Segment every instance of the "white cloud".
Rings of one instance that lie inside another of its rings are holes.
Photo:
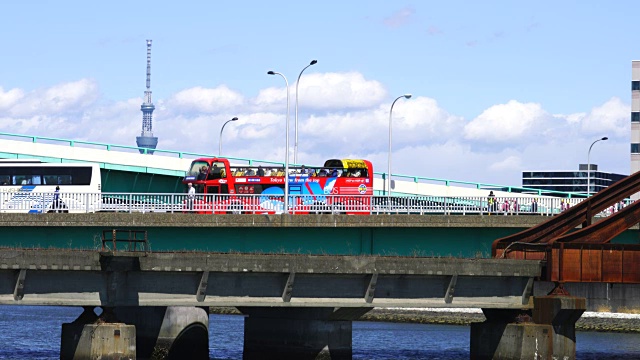
[[[591,134],[605,134],[621,136],[629,134],[630,128],[630,106],[625,104],[618,98],[614,97],[602,105],[594,108],[582,119],[582,127],[585,132]]]
[[[329,157],[338,157],[351,156],[362,157],[366,154],[374,154],[380,152],[388,152],[389,126],[389,114],[391,103],[384,103],[374,108],[358,111],[337,112],[301,117],[300,122],[300,137],[299,152],[304,153],[307,159],[315,154],[325,154]],[[424,97],[416,97],[409,100],[399,100],[395,105],[393,110],[392,127],[393,131],[392,152],[406,147],[421,146],[444,143],[458,137],[463,125],[463,119],[450,114],[438,106],[435,100]]]
[[[173,112],[196,113],[209,113],[213,114],[221,112],[226,112],[244,103],[244,97],[240,94],[230,89],[224,84],[212,89],[199,87],[195,87],[183,90],[175,94],[167,100],[166,106]]]
[[[12,89],[5,92],[1,86],[0,88],[0,111],[11,108],[15,104],[24,97],[24,92],[20,89]]]
[[[490,142],[504,142],[522,139],[528,136],[532,136],[535,129],[544,123],[551,116],[543,110],[540,104],[530,103],[522,103],[512,100],[505,104],[495,105],[489,108],[466,125],[464,129],[464,136],[468,139]]]
[[[413,15],[417,11],[412,7],[406,7],[396,12],[390,16],[384,19],[384,24],[389,27],[399,27],[404,25],[408,23],[411,19]]]
[[[298,102],[299,108],[319,110],[358,109],[366,108],[380,104],[387,97],[387,92],[380,82],[373,80],[366,80],[362,74],[354,72],[340,73],[306,74],[301,78],[299,87],[300,95]],[[260,109],[284,109],[286,105],[286,89],[272,87],[260,91],[254,102]],[[292,111],[295,103],[295,83],[291,83],[290,88],[290,104]]]
[[[508,156],[505,158],[500,160],[489,165],[489,170],[499,171],[502,170],[516,171],[522,167],[521,159],[517,156]]]
[[[260,90],[258,95],[254,100],[253,98],[253,103],[259,108],[264,108],[262,109],[271,108],[285,108],[286,101],[287,99],[286,88],[269,87],[269,88]],[[291,88],[290,90],[290,104],[292,99]]]
[[[427,140],[439,142],[446,141],[453,137],[458,137],[464,125],[464,121],[462,117],[457,116],[450,114],[439,106],[436,100],[430,98],[418,96],[401,104],[396,103],[393,110],[394,124],[394,131],[398,133],[401,138],[411,139],[411,142],[418,144]]]
[[[46,89],[40,89],[29,93],[23,96],[14,96],[14,103],[9,108],[9,114],[13,116],[22,117],[38,117],[50,114],[79,113],[86,109],[96,101],[99,95],[98,91],[98,87],[95,81],[88,79],[82,79],[78,81],[60,84]]]

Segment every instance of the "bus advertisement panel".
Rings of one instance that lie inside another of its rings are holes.
[[[369,214],[373,192],[373,170],[371,162],[366,160],[346,159],[329,159],[320,167],[295,166],[289,168],[289,175],[285,177],[284,167],[231,165],[227,158],[200,158],[192,162],[183,181],[186,186],[190,183],[195,190],[195,194],[220,195],[230,195],[217,197],[207,196],[199,196],[195,201],[200,203],[202,209],[212,209],[204,212],[225,213],[245,212],[250,213],[284,213],[284,198],[285,178],[289,180],[289,213],[309,213],[327,206],[340,212],[350,214]]]

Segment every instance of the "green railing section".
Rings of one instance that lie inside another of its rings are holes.
[[[392,174],[394,179],[412,181],[415,183],[433,183],[438,185],[467,187],[479,189],[493,190],[517,193],[528,193],[540,195],[546,195],[571,198],[573,197],[582,198],[587,198],[586,194],[579,194],[575,193],[510,186],[445,179],[399,174]],[[133,146],[119,145],[87,141],[65,139],[50,137],[26,135],[0,132],[0,138],[9,138],[12,140],[28,141],[34,143],[44,142],[45,143],[53,143],[57,145],[67,145],[71,147],[81,146],[100,149],[110,151],[133,151],[147,153],[148,149]],[[209,154],[168,150],[154,149],[154,155],[168,156],[182,158],[212,157],[216,155]],[[270,164],[278,166],[285,166],[284,162],[243,158],[238,157],[224,156],[232,161],[244,162],[251,166],[255,164]],[[116,164],[101,164],[101,167],[112,170],[133,171],[133,170],[120,167]],[[156,170],[150,172],[163,175],[183,177],[186,172],[181,172],[173,174],[162,174]],[[383,180],[387,180],[387,173],[381,172],[374,172],[375,176]],[[390,191],[394,195],[413,195],[394,191]],[[384,195],[384,191],[376,191],[374,195]],[[48,161],[43,158],[42,161]]]

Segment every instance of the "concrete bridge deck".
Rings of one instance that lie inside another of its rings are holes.
[[[268,255],[198,253],[183,253],[105,252],[69,250],[5,250],[0,251],[0,305],[122,306],[231,306],[252,307],[453,307],[520,308],[526,307],[533,292],[533,278],[541,275],[542,267],[540,261],[493,259],[415,258],[364,256]]]

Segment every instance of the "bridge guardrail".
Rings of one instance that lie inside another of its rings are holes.
[[[0,213],[37,213],[60,212],[84,213],[101,212],[140,212],[220,214],[284,214],[284,196],[280,194],[235,194],[229,195],[207,194],[198,194],[191,196],[185,193],[60,193],[59,202],[54,201],[53,193],[39,193],[22,191],[0,193]],[[465,215],[469,214],[500,215],[522,215],[527,214],[550,215],[556,214],[579,203],[583,199],[547,198],[536,198],[529,196],[496,197],[493,203],[489,204],[487,197],[409,196],[307,195],[289,195],[289,214],[365,214],[369,215],[384,214],[442,214]],[[617,211],[619,207],[612,207],[595,216],[606,216]]]

